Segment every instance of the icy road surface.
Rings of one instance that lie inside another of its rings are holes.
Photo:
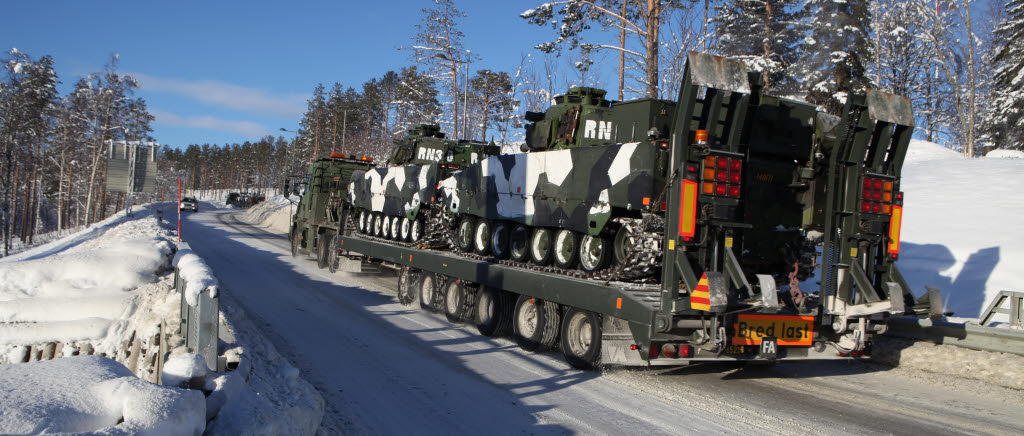
[[[291,258],[287,238],[238,221],[235,209],[215,209],[207,204],[198,214],[184,213],[182,236],[216,273],[223,286],[223,298],[240,305],[323,396],[327,403],[323,427],[329,434],[486,434],[495,433],[564,434],[685,434],[713,432],[735,434],[1024,434],[1024,395],[1017,391],[859,362],[784,364],[771,368],[715,364],[663,369],[607,369],[602,373],[572,370],[557,353],[524,353],[509,340],[484,338],[471,326],[452,326],[443,317],[400,305],[394,299],[395,276],[388,273],[334,274],[318,269],[308,256]]]

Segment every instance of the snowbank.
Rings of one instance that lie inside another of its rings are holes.
[[[277,195],[267,200],[248,209],[242,216],[243,220],[252,224],[264,227],[276,233],[287,234],[290,230],[292,215],[294,210],[292,201],[281,195]],[[297,198],[293,197],[291,198],[297,201]]]
[[[1003,158],[1024,159],[1024,152],[1017,150],[1008,150],[1000,149],[998,150],[994,150],[985,155],[986,158]]]
[[[0,365],[0,396],[3,400],[3,407],[0,411],[0,434],[30,434],[64,432],[101,432],[106,434],[197,435],[202,433],[205,427],[205,400],[202,392],[157,386],[138,378],[125,366],[110,359],[96,356],[79,356],[61,359],[23,364]]]
[[[1024,215],[1024,200],[1019,191],[1024,185],[1024,159],[992,158],[964,159],[956,152],[926,141],[912,141],[903,173],[901,188],[905,195],[901,253],[898,265],[917,296],[922,294],[926,285],[938,286],[942,291],[947,310],[954,311],[957,317],[976,318],[1000,290],[1021,290],[1024,276],[1024,226],[1020,226],[1020,217]]]

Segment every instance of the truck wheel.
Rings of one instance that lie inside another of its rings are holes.
[[[473,235],[473,247],[475,252],[481,255],[485,255],[489,253],[491,244],[492,228],[491,222],[485,219],[478,219],[476,223]]]
[[[419,280],[419,297],[420,307],[425,310],[432,312],[436,311],[436,306],[435,301],[438,291],[437,278],[434,274],[428,273],[423,273],[421,280]]]
[[[331,234],[328,246],[328,269],[331,274],[336,273],[339,265],[338,244],[339,238],[335,235]]]
[[[551,247],[552,243],[551,231],[544,228],[537,228],[533,230],[529,246],[530,257],[533,263],[539,266],[546,266],[551,263],[552,257],[552,251]]]
[[[421,219],[417,218],[411,222],[410,235],[410,242],[417,242],[422,238],[424,225]]]
[[[291,242],[291,254],[293,257],[297,257],[299,253],[300,243],[300,233],[297,228],[292,231]]]
[[[516,303],[513,319],[514,336],[517,343],[523,350],[534,351],[542,347],[550,347],[555,345],[559,328],[558,304],[521,295]]]
[[[405,241],[409,240],[410,233],[411,227],[410,220],[403,216],[400,220],[399,227],[398,240]]]
[[[317,264],[318,268],[325,269],[328,265],[328,259],[329,253],[328,246],[330,235],[328,234],[323,234],[318,237]]]
[[[594,272],[605,268],[609,265],[611,257],[610,242],[605,238],[600,236],[584,235],[580,244],[579,257],[579,262],[581,269],[587,272]]]
[[[516,224],[512,229],[509,235],[509,255],[512,260],[523,262],[527,260],[529,256],[529,251],[530,233],[527,227],[521,224]]]
[[[404,267],[399,271],[397,293],[396,297],[399,303],[406,306],[412,305],[416,300],[418,295],[417,280],[420,274],[414,272],[410,267]]]
[[[458,250],[465,252],[470,252],[473,248],[473,238],[475,227],[474,219],[470,216],[464,216],[459,223],[456,235],[456,242]]]
[[[592,312],[576,308],[571,308],[562,320],[561,329],[561,339],[560,343],[562,352],[567,362],[574,368],[585,370],[590,370],[595,368],[600,364],[601,352],[600,348],[602,336],[602,328],[600,316]]]
[[[490,244],[491,245],[490,249],[495,258],[504,259],[509,257],[509,247],[510,225],[506,222],[498,222],[494,224],[492,232]]]
[[[476,306],[476,325],[480,334],[487,337],[494,337],[507,334],[511,326],[512,314],[512,294],[497,288],[482,286],[477,294]]]
[[[453,323],[460,323],[468,319],[472,312],[472,292],[469,286],[462,280],[449,280],[445,287],[444,300],[444,312],[447,319]]]
[[[555,264],[559,267],[565,269],[571,269],[575,267],[578,261],[578,255],[579,235],[575,232],[565,229],[561,229],[556,232],[553,247],[553,252]]]

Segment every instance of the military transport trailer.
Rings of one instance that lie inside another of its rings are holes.
[[[471,253],[456,240],[457,251],[444,251],[347,229],[338,248],[400,266],[399,301],[441,311],[452,320],[472,320],[484,335],[499,334],[510,327],[521,348],[559,347],[572,365],[586,369],[600,363],[650,365],[679,364],[709,360],[783,360],[840,358],[865,354],[874,335],[884,330],[888,316],[907,312],[909,291],[897,274],[891,249],[898,246],[899,167],[909,139],[908,108],[899,97],[876,93],[852,97],[842,117],[823,116],[807,104],[761,95],[759,80],[736,61],[691,52],[679,96],[665,137],[651,129],[646,141],[621,144],[579,146],[574,142],[552,143],[525,154],[487,157],[440,182],[447,215],[464,215],[452,222],[501,223],[538,228],[553,228],[592,243],[560,251],[557,236],[540,245],[532,236],[518,248],[546,256],[547,262],[516,260],[514,243],[502,257],[499,232],[472,232],[474,238],[489,242],[491,251]],[[809,248],[820,247],[829,257],[821,293],[809,294],[776,286],[786,278],[791,284],[801,272],[801,257]],[[575,255],[607,268],[573,268],[550,261],[561,252],[566,258]],[[594,110],[577,117],[576,126],[605,109],[615,109],[587,91]],[[799,237],[792,249],[777,243]],[[765,252],[751,253],[764,244]]]
[[[434,224],[439,221],[439,209],[428,207],[435,202],[437,182],[485,157],[500,154],[500,147],[493,144],[464,140],[456,141],[448,140],[437,125],[421,124],[408,131],[405,137],[396,141],[387,166],[355,173],[346,199],[354,208],[356,224],[362,232],[385,239],[400,241],[421,242],[421,238],[440,235]]]
[[[316,160],[310,167],[302,180],[285,180],[285,196],[289,197],[294,194],[300,196],[288,236],[291,243],[291,252],[294,257],[301,252],[315,253],[320,268],[330,267],[333,272],[337,266],[337,248],[331,249],[338,242],[333,238],[340,233],[344,220],[346,211],[344,197],[354,173],[371,169],[375,166],[372,158],[338,153],[331,153],[330,157]]]

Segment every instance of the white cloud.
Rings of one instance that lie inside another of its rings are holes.
[[[132,74],[140,83],[140,88],[147,91],[165,92],[189,97],[211,105],[273,117],[286,120],[294,120],[300,118],[305,111],[305,107],[307,96],[302,94],[274,94],[266,90],[257,88],[250,88],[214,80],[202,80],[192,81],[161,78],[139,73]]]
[[[148,112],[155,116],[155,123],[179,127],[203,128],[219,130],[241,135],[250,138],[258,138],[266,135],[270,133],[269,129],[262,125],[257,123],[245,121],[235,121],[225,120],[210,116],[194,117],[182,117],[178,115],[158,110],[152,109]]]

